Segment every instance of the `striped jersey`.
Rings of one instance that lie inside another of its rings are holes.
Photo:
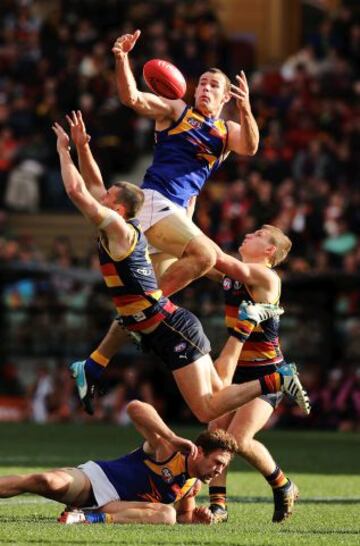
[[[155,132],[155,146],[153,162],[145,174],[142,188],[156,190],[173,202],[185,208],[190,198],[199,193],[211,174],[217,170],[228,154],[226,151],[228,135],[227,127],[224,119],[206,117],[194,108],[187,106],[178,120],[165,130]]]
[[[146,329],[163,320],[168,314],[173,312],[176,308],[168,298],[164,297],[158,285],[148,253],[147,241],[141,230],[138,220],[132,219],[127,222],[134,229],[134,239],[131,247],[126,255],[119,259],[113,259],[101,236],[98,240],[98,251],[101,269],[104,280],[112,298],[123,325],[130,330],[134,331]]]
[[[187,469],[187,457],[179,452],[175,452],[166,461],[158,462],[151,458],[142,447],[118,459],[110,461],[96,461],[116,490],[121,500],[128,501],[141,501],[170,504],[176,502],[188,494],[198,479],[189,477]]]
[[[265,365],[277,364],[283,361],[283,357],[279,342],[278,331],[279,333],[279,317],[274,317],[262,322],[253,329],[249,337],[244,343],[238,364],[238,367],[260,366]],[[239,319],[238,318],[239,306],[244,299],[256,303],[245,284],[225,276],[223,280],[223,286],[225,302],[225,322],[229,335],[233,335],[237,337]]]

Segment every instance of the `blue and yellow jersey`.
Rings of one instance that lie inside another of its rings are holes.
[[[178,501],[190,492],[198,479],[189,477],[187,469],[187,457],[179,452],[176,452],[165,461],[157,462],[146,453],[142,447],[118,459],[110,461],[96,461],[116,490],[121,500],[128,501],[141,501],[170,504]]]
[[[132,245],[127,254],[119,259],[113,259],[101,236],[98,241],[98,250],[100,265],[104,280],[111,295],[117,311],[121,318],[124,326],[130,330],[136,331],[148,328],[163,320],[168,314],[173,312],[176,308],[168,298],[164,297],[158,285],[148,253],[147,241],[141,230],[138,220],[132,219],[127,222],[134,230],[134,237]]]
[[[279,342],[279,318],[275,317],[267,320],[255,327],[246,342],[244,343],[238,364],[238,367],[260,366],[273,364],[277,364],[283,361],[283,356]],[[238,320],[239,305],[244,299],[256,303],[246,285],[225,276],[223,280],[223,286],[225,302],[225,322],[229,335],[233,335],[237,337],[239,318]]]
[[[155,148],[153,162],[146,172],[142,186],[143,189],[152,189],[158,191],[173,202],[185,208],[190,198],[198,194],[209,177],[220,165],[227,155],[226,149],[227,145],[228,133],[225,121],[221,119],[206,117],[192,107],[185,107],[184,111],[178,120],[167,129],[155,132]]]

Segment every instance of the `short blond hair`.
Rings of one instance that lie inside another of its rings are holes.
[[[276,251],[270,260],[272,266],[275,267],[279,264],[285,260],[292,246],[291,240],[284,234],[280,228],[267,224],[265,224],[261,227],[269,232],[270,232],[270,242],[276,247]]]

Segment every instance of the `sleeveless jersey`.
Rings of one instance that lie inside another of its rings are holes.
[[[283,357],[279,343],[278,333],[279,329],[279,318],[275,317],[267,320],[255,327],[246,342],[244,343],[238,364],[238,367],[260,366],[266,365],[277,364],[283,361]],[[223,285],[225,301],[225,322],[229,335],[233,335],[237,337],[238,312],[240,303],[244,300],[249,300],[256,303],[245,285],[226,276],[223,278]]]
[[[153,162],[145,174],[142,188],[156,190],[173,202],[185,208],[190,198],[200,192],[204,184],[213,172],[216,171],[228,154],[226,150],[228,133],[224,119],[214,119],[206,117],[192,107],[185,107],[184,111],[178,120],[168,128],[162,131],[155,131],[155,148]]]
[[[126,222],[134,228],[134,241],[127,255],[117,260],[113,259],[100,236],[98,240],[98,251],[101,269],[105,283],[110,293],[123,326],[133,331],[142,330],[150,327],[163,320],[168,314],[173,312],[176,308],[168,298],[164,297],[158,285],[148,253],[147,241],[141,230],[138,220],[132,219]]]
[[[177,451],[164,462],[157,462],[144,452],[143,448],[140,448],[118,459],[110,461],[96,461],[118,493],[121,500],[128,501],[141,501],[170,504],[176,502],[185,496],[198,480],[190,477],[187,471],[187,465],[186,456]]]

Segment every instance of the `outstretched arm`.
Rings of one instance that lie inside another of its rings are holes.
[[[86,218],[107,234],[109,241],[116,245],[116,253],[120,256],[126,253],[132,244],[134,233],[133,229],[124,220],[121,216],[114,211],[100,204],[89,192],[81,175],[72,160],[69,147],[69,136],[58,123],[55,123],[52,128],[57,137],[57,149],[60,159],[62,179],[64,184],[65,189],[70,199]]]
[[[182,100],[169,100],[151,93],[146,93],[139,91],[129,62],[128,54],[134,47],[142,31],[138,30],[133,34],[126,34],[117,38],[112,50],[114,54],[116,63],[116,80],[120,101],[125,105],[130,107],[140,114],[159,121],[168,119],[173,120],[177,119],[184,108],[185,104]]]
[[[259,132],[257,123],[252,113],[250,104],[248,83],[244,72],[242,70],[239,76],[237,74],[238,86],[232,85],[230,95],[236,99],[236,103],[239,111],[240,120],[240,124],[232,121],[228,122],[229,137],[228,142],[228,149],[242,155],[254,155],[257,151],[259,143]]]
[[[274,281],[274,276],[270,269],[264,267],[263,265],[254,263],[245,263],[223,252],[218,252],[217,255],[216,269],[235,280],[237,280],[252,285],[260,285],[268,289]]]
[[[81,111],[79,109],[77,112],[73,111],[71,116],[67,115],[66,117],[71,131],[71,137],[76,147],[79,163],[80,171],[88,190],[95,199],[100,200],[106,192],[102,176],[98,165],[93,155],[89,144],[91,139],[90,135],[87,133],[84,121],[83,120]]]
[[[157,449],[165,441],[173,451],[181,451],[190,453],[195,456],[197,450],[196,446],[190,441],[177,436],[165,423],[157,412],[154,407],[149,404],[136,400],[132,400],[127,407],[127,412],[135,426],[140,433],[145,439],[153,450]]]

